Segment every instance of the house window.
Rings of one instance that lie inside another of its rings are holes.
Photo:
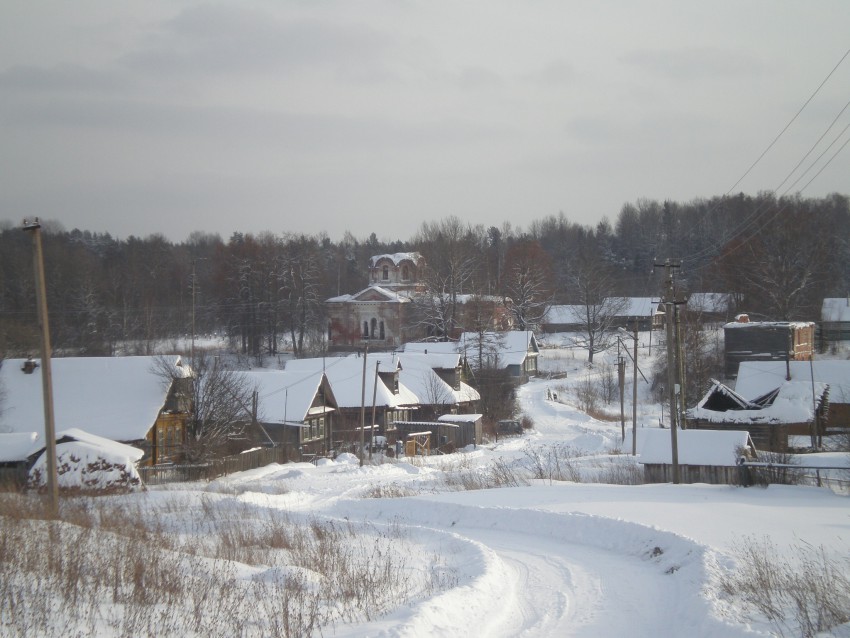
[[[374,318],[372,318],[371,323],[371,333],[372,338],[375,338],[377,331],[377,320]]]
[[[329,323],[327,329],[327,339],[329,342],[332,341],[332,324]]]
[[[321,439],[325,437],[325,417],[322,416],[317,418],[308,420],[305,427],[301,428],[301,441],[307,441]]]
[[[402,267],[402,279],[406,281],[409,280],[409,269],[406,265]]]
[[[389,279],[389,269],[387,265],[383,266],[382,275],[382,279],[385,281]]]
[[[369,336],[369,326],[367,321],[363,321],[363,338],[368,340]]]
[[[379,329],[380,339],[383,340],[385,339],[385,325],[383,321],[381,321],[379,325]]]

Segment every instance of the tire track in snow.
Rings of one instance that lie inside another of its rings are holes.
[[[411,624],[396,625],[392,631],[378,635],[411,636],[421,629],[416,616],[433,619],[441,606],[454,624],[431,625],[432,635],[449,636],[527,637],[574,636],[582,638],[630,635],[635,636],[682,635],[709,637],[752,636],[744,627],[730,625],[715,616],[702,590],[708,578],[704,563],[706,548],[674,534],[632,523],[601,517],[510,508],[470,507],[454,503],[429,502],[426,507],[416,508],[416,498],[384,503],[381,517],[416,528],[419,539],[430,530],[437,536],[448,533],[482,549],[481,554],[488,557],[473,581],[423,603],[428,611],[411,615]],[[356,518],[359,503],[351,502],[346,509]],[[452,606],[460,604],[465,611],[461,614]],[[368,631],[361,635],[377,635]]]

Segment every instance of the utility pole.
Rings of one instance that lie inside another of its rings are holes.
[[[360,437],[359,460],[360,468],[364,465],[365,430],[365,402],[366,380],[366,362],[368,350],[368,344],[364,342],[363,355],[363,367],[362,382],[361,405],[361,426]]]
[[[633,343],[633,414],[632,455],[635,457],[636,453],[637,407],[637,383],[638,365],[637,361],[638,353],[638,321],[636,318],[634,322]]]
[[[192,263],[192,272],[191,283],[192,287],[191,294],[191,349],[190,354],[192,371],[194,375],[195,357],[195,290],[196,286],[195,273],[195,261],[193,258]]]
[[[624,442],[625,438],[625,425],[624,402],[625,378],[625,358],[619,355],[618,360],[618,379],[619,391],[620,409],[621,431],[621,441]]]
[[[676,339],[674,335],[675,323],[675,308],[678,303],[684,303],[677,299],[673,273],[673,268],[680,268],[680,263],[667,258],[663,264],[655,264],[665,268],[665,288],[662,300],[665,306],[665,317],[667,341],[668,394],[670,410],[671,449],[673,475],[673,484],[679,484],[680,478],[678,455],[677,430],[679,420],[678,416],[677,397],[680,387],[677,381],[677,373],[676,356],[677,352]]]
[[[34,254],[34,269],[37,303],[38,319],[41,330],[41,351],[42,383],[45,426],[45,443],[47,466],[48,513],[51,518],[58,518],[58,493],[57,460],[55,426],[52,384],[51,351],[46,292],[41,236],[41,226],[37,217],[34,221],[23,221],[23,230],[32,233]]]
[[[676,356],[678,364],[679,394],[679,405],[680,425],[682,430],[687,429],[687,425],[684,417],[686,412],[685,371],[685,363],[682,343],[681,316],[678,303],[674,303],[675,330],[676,340]]]
[[[372,417],[370,427],[370,436],[369,440],[370,444],[369,451],[369,460],[372,461],[372,449],[374,445],[374,430],[376,418],[376,399],[380,362],[380,358],[376,362],[374,382],[373,392],[372,413]]]

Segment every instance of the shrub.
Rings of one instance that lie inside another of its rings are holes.
[[[768,539],[757,540],[748,536],[736,550],[738,569],[725,574],[720,581],[722,591],[729,597],[742,600],[752,621],[758,614],[773,626],[780,635],[798,635],[809,638],[850,621],[850,579],[847,575],[850,562],[846,555],[840,557],[828,554],[824,548],[803,544],[795,545],[789,554],[784,554]]]

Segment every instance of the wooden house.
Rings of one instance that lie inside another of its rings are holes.
[[[257,423],[252,435],[258,444],[288,447],[290,452],[289,457],[295,460],[331,454],[338,436],[334,417],[338,410],[335,395],[326,375],[320,371],[312,373],[284,370],[255,370],[243,373],[247,383],[254,387],[257,393]]]
[[[815,324],[811,322],[751,322],[747,315],[739,315],[735,321],[724,325],[725,348],[725,375],[728,380],[737,377],[739,365],[744,361],[807,361],[812,358],[814,351]]]
[[[733,306],[732,295],[728,293],[704,292],[694,292],[689,294],[685,307],[685,311],[690,315],[697,315],[702,318],[703,323],[712,324],[724,324],[729,322]]]
[[[748,484],[746,472],[737,464],[741,456],[753,461],[756,457],[756,449],[747,431],[743,430],[678,430],[677,435],[677,457],[679,468],[679,481],[686,484],[697,483],[740,485]],[[671,430],[651,428],[643,433],[639,461],[644,467],[646,483],[664,483],[673,481],[672,448]]]
[[[821,320],[818,326],[818,341],[821,346],[821,351],[826,351],[826,344],[850,340],[850,296],[839,298],[825,298],[822,303]]]
[[[789,446],[789,435],[816,435],[821,428],[829,407],[829,387],[822,383],[787,381],[763,395],[747,398],[718,381],[714,380],[712,386],[697,406],[686,411],[686,422],[688,429],[705,430],[746,430],[759,450],[785,452]]]
[[[176,378],[173,382],[162,378],[158,357],[81,357],[55,358],[51,360],[55,429],[59,431],[75,428],[96,436],[129,444],[145,451],[140,464],[151,465],[179,460],[186,439],[191,410],[191,371],[176,355],[172,360]],[[43,437],[44,422],[40,360],[7,359],[0,364],[0,383],[6,390],[5,408],[0,415],[0,430],[8,432],[36,432]]]
[[[361,355],[328,358],[298,359],[286,362],[286,371],[300,374],[304,376],[325,374],[336,401],[335,427],[333,446],[335,450],[348,449],[360,441],[360,430],[364,417],[368,428],[376,426],[374,434],[388,437],[390,443],[394,443],[393,423],[398,420],[409,420],[414,412],[420,408],[419,398],[406,384],[398,357],[385,353],[370,353],[365,358]]]

